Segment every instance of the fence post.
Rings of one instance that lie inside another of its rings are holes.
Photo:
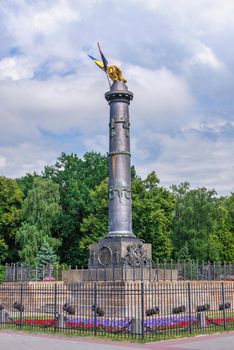
[[[35,270],[35,279],[37,283],[38,277],[38,267],[36,263]]]
[[[142,320],[141,325],[142,329],[141,331],[142,339],[144,339],[144,311],[145,313],[144,308],[145,310],[144,303],[144,283],[142,280],[141,285],[141,312]]]
[[[183,263],[183,272],[184,280],[188,279],[187,278],[187,267],[186,260],[184,260]]]
[[[226,330],[226,320],[225,305],[225,293],[224,286],[224,282],[221,282],[221,286],[222,298],[223,310],[224,326],[224,330]]]
[[[12,280],[14,283],[15,279],[15,264],[13,264],[13,276]]]
[[[159,281],[159,260],[157,257],[157,281]]]
[[[94,282],[94,336],[98,335],[97,334],[97,282]]]
[[[180,261],[181,260],[177,259],[177,280],[180,280],[180,273],[181,275],[180,266]]]
[[[57,324],[56,325],[57,319],[57,283],[55,283],[54,294],[54,332],[56,332]]]
[[[21,306],[20,311],[20,328],[22,328],[22,317],[23,315],[22,316],[23,309],[22,311],[23,307],[23,285],[21,282],[20,291],[20,302]]]
[[[194,260],[190,259],[190,278],[188,279],[193,280],[193,261]]]
[[[188,298],[189,314],[189,332],[191,335],[192,331],[191,316],[191,285],[189,281],[188,284]]]
[[[140,272],[141,270],[140,274],[141,272],[141,275],[140,277],[142,282],[144,280],[144,276],[143,263],[141,262],[140,270],[141,268]]]
[[[21,262],[20,269],[20,279],[22,283],[23,277],[23,265]]]
[[[209,282],[211,279],[211,270],[210,272],[211,266],[210,261],[208,261],[207,266],[207,272]]]
[[[174,260],[170,259],[170,279],[172,282],[173,278],[173,271],[172,273],[173,267],[173,261]]]

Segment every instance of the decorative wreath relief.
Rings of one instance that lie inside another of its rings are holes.
[[[116,187],[111,186],[109,189],[109,197],[112,201],[113,198],[114,200],[116,193],[119,199],[120,203],[122,202],[122,198],[124,195],[126,199],[130,199],[131,197],[131,189],[128,187],[121,185],[120,185]]]

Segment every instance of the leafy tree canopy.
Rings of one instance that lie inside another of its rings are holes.
[[[15,235],[16,231],[20,224],[20,212],[21,206],[23,199],[23,194],[15,180],[0,176],[0,234],[2,261],[8,256],[8,260],[17,259],[17,248],[15,245]],[[6,253],[7,247],[11,247],[11,250]]]
[[[61,213],[59,189],[57,184],[50,180],[35,176],[32,189],[28,191],[28,194],[23,203],[21,215],[23,223],[16,234],[16,240],[20,246],[20,250],[19,254],[22,260],[26,262],[35,263],[35,258],[44,241],[45,240],[55,248],[59,246],[60,240],[52,236],[52,228],[56,227],[59,217]]]
[[[61,261],[72,265],[85,266],[87,262],[89,245],[104,237],[108,231],[108,156],[97,153],[89,152],[81,158],[74,154],[68,154],[62,153],[54,165],[45,167],[44,172],[40,175],[36,173],[26,175],[16,180],[0,177],[0,261],[17,261],[19,256],[25,262],[35,263],[43,245],[48,245],[53,252],[58,254]],[[215,191],[202,188],[192,189],[187,182],[176,185],[172,185],[170,190],[163,188],[155,172],[151,172],[145,179],[141,179],[136,173],[135,168],[131,167],[132,180],[133,220],[133,232],[144,241],[153,245],[153,259],[175,258],[217,261],[234,261],[234,194],[218,198]]]
[[[85,154],[83,158],[80,158],[74,154],[69,155],[62,153],[55,165],[51,166],[45,168],[44,175],[45,177],[53,180],[59,187],[60,197],[60,201],[62,208],[62,212],[60,218],[58,227],[62,241],[60,252],[61,260],[72,265],[83,265],[82,256],[80,253],[80,241],[84,233],[80,230],[80,226],[84,218],[89,214],[92,201],[90,194],[108,175],[108,163],[107,156],[92,152]]]
[[[160,258],[170,257],[172,249],[172,245],[170,235],[171,224],[173,217],[173,211],[175,203],[174,196],[167,190],[159,186],[159,180],[154,172],[151,172],[144,181],[136,176],[132,183],[133,201],[133,230],[135,234],[146,242],[152,243],[153,251],[153,259]],[[102,238],[107,234],[108,230],[108,181],[104,180],[91,194],[91,207],[89,215],[83,221],[81,227],[83,234],[80,244],[80,248],[83,253],[83,258],[87,263],[88,251],[88,246],[92,243],[97,241]]]
[[[190,185],[186,182],[177,186],[173,185],[172,190],[176,198],[176,202],[175,213],[172,226],[172,237],[174,248],[174,257],[178,257],[183,258],[186,251],[187,258],[199,260],[224,261],[232,261],[234,257],[233,254],[234,250],[233,241],[234,236],[231,231],[231,226],[230,213],[228,207],[229,200],[217,199],[215,190],[208,190],[205,188],[190,189]]]

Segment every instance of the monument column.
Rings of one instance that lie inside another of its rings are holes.
[[[128,267],[132,267],[136,268],[144,266],[148,266],[151,260],[151,245],[142,243],[135,235],[132,231],[132,209],[131,186],[131,169],[130,136],[129,105],[133,97],[133,93],[129,91],[124,81],[119,80],[114,81],[110,89],[105,95],[110,107],[109,138],[109,183],[108,187],[109,203],[109,217],[108,222],[109,226],[108,231],[104,238],[97,243],[90,245],[89,266],[91,275],[93,269],[100,269],[99,272],[104,268],[108,269],[115,267],[119,268]],[[122,269],[118,273],[122,276]],[[99,273],[99,278],[102,278]]]
[[[132,212],[131,189],[131,165],[130,142],[129,104],[133,97],[133,93],[128,90],[126,84],[122,81],[116,81],[105,95],[105,97],[110,106],[109,140],[109,222],[109,231],[106,238],[124,238],[122,237],[134,238],[135,236],[132,231]]]

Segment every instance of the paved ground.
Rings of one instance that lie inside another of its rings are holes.
[[[38,335],[21,332],[5,331],[0,331],[0,350],[77,350],[141,350],[145,349],[146,350],[234,350],[234,332],[219,334],[202,336],[184,339],[178,339],[158,342],[156,343],[141,344],[122,342],[117,342],[88,338],[70,338],[62,336],[44,335]]]

